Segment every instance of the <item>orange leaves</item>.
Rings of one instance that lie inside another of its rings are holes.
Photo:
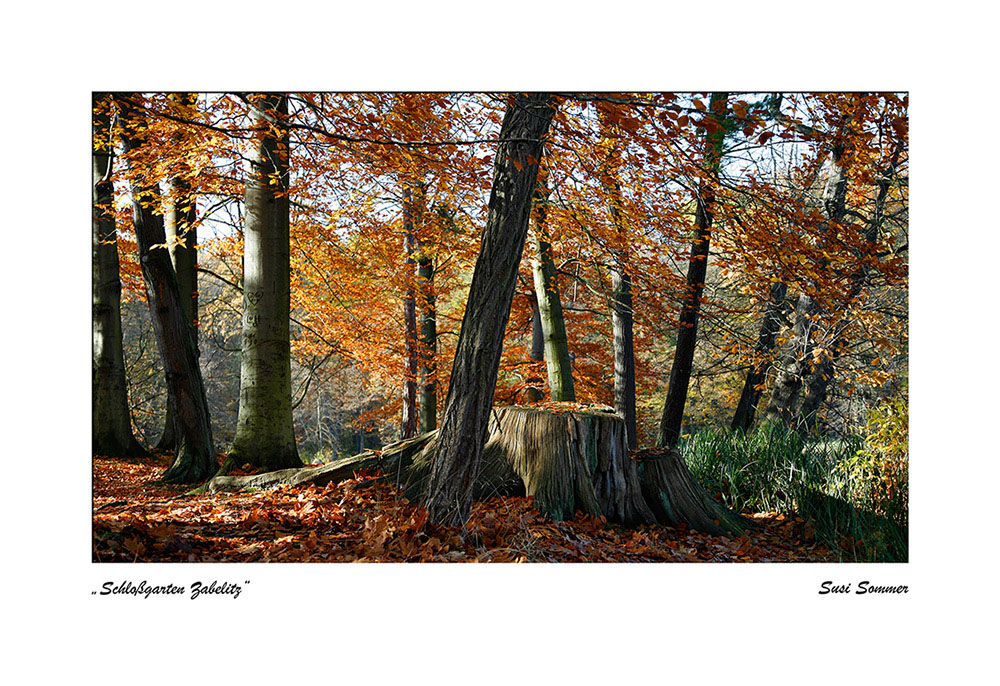
[[[790,520],[781,515],[753,515],[766,529],[749,537],[731,538],[705,536],[689,529],[653,526],[625,529],[578,512],[570,521],[552,521],[533,508],[531,498],[492,499],[474,504],[468,525],[462,530],[429,524],[425,509],[404,499],[393,488],[365,477],[321,487],[284,487],[266,491],[181,497],[182,488],[169,488],[150,483],[164,462],[156,458],[124,462],[97,458],[94,463],[93,561],[286,562],[637,562],[832,561],[830,553],[816,545],[803,543],[801,520]]]

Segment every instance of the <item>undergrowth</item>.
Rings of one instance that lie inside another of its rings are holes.
[[[908,519],[906,398],[885,403],[872,413],[865,437],[831,440],[805,440],[797,433],[778,425],[765,425],[749,433],[726,430],[706,430],[698,433],[679,446],[692,473],[710,492],[718,495],[726,505],[735,510],[798,512],[818,539],[839,553],[843,562],[906,562],[908,554]]]

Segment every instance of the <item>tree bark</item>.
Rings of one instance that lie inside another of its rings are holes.
[[[555,519],[571,519],[577,511],[623,525],[652,524],[685,525],[711,535],[740,533],[754,525],[713,500],[691,476],[679,454],[674,449],[643,451],[631,459],[626,443],[623,419],[605,408],[553,403],[545,406],[512,406],[495,408],[490,423],[490,434],[483,450],[482,465],[473,482],[473,498],[531,495],[534,507]],[[199,490],[208,492],[269,487],[281,484],[325,484],[353,477],[362,470],[381,472],[381,479],[396,484],[409,499],[422,490],[431,470],[440,434],[433,432],[374,451],[370,451],[315,467],[242,477],[218,476]]]
[[[160,354],[165,367],[169,401],[175,418],[175,429],[178,440],[173,463],[161,476],[162,481],[173,483],[190,483],[210,477],[217,471],[209,414],[192,326],[184,315],[179,288],[169,254],[164,247],[166,239],[162,216],[152,210],[161,203],[158,186],[132,182],[133,214],[141,266],[149,308]],[[145,123],[142,114],[132,103],[137,94],[120,97],[118,101],[125,120],[123,141],[126,153],[140,150]]]
[[[192,325],[192,329],[196,344],[198,340],[197,233],[196,223],[197,218],[196,197],[192,194],[190,181],[181,173],[167,181],[167,192],[164,219],[168,248],[178,283],[184,315]],[[176,436],[174,432],[174,419],[168,402],[164,427],[156,446],[158,451],[173,451],[176,446]],[[197,93],[180,93],[169,96],[186,108],[193,108],[197,101]],[[179,134],[176,140],[178,145],[184,145],[184,136]]]
[[[247,463],[262,469],[282,469],[301,465],[293,432],[289,319],[290,312],[289,237],[289,140],[287,124],[288,109],[286,96],[273,94],[261,97],[250,109],[257,131],[256,143],[251,155],[246,183],[246,219],[244,233],[244,280],[240,396],[237,427],[224,470]]]
[[[413,192],[409,184],[403,189],[404,263],[407,282],[403,299],[404,331],[404,365],[403,402],[401,424],[401,435],[404,440],[416,435],[417,425],[417,368],[418,364],[417,341],[416,298],[413,280],[416,262],[414,258],[416,240],[414,226]]]
[[[805,382],[806,388],[799,414],[801,422],[810,433],[815,428],[819,410],[825,400],[835,375],[837,362],[846,346],[846,341],[839,336],[834,335],[830,344],[826,346],[825,353]],[[885,207],[892,179],[895,175],[904,142],[900,140],[893,151],[885,174],[877,183],[878,193],[876,197],[874,211],[865,233],[865,256],[870,257],[874,251],[883,225]],[[844,302],[845,307],[854,301],[865,288],[870,270],[868,264],[863,264],[850,275],[850,288]],[[833,210],[840,213],[842,217],[846,212],[846,197],[843,209],[836,202],[832,206]],[[843,191],[846,196],[846,186]]]
[[[550,398],[553,402],[576,401],[565,323],[557,280],[556,269],[547,235],[545,219],[548,193],[545,187],[545,170],[540,173],[534,201],[536,220],[534,231],[534,253],[531,260],[536,298],[544,344],[545,358],[549,382]]]
[[[111,97],[106,93],[94,93],[93,99],[92,228],[92,383],[92,451],[94,455],[118,457],[147,455],[146,451],[137,441],[133,433],[127,395],[127,387],[122,340],[121,307],[121,287],[116,227],[113,212],[113,185],[112,181],[113,145],[111,134]]]
[[[434,259],[427,253],[423,241],[417,243],[417,264],[418,290],[420,298],[420,309],[418,313],[418,321],[420,352],[420,363],[418,368],[419,404],[419,423],[421,435],[437,429],[437,359],[436,298],[434,284]]]
[[[529,358],[534,362],[544,362],[544,335],[542,331],[541,319],[537,299],[532,289],[529,296],[531,300],[532,312],[531,341],[529,352]],[[544,392],[540,389],[544,382],[542,378],[533,374],[525,381],[528,385],[527,392],[529,402],[541,402],[544,398]]]
[[[457,345],[438,443],[425,497],[430,519],[436,523],[460,525],[467,520],[472,496],[472,489],[481,460],[498,372],[503,339],[530,217],[531,203],[543,150],[542,142],[554,113],[552,98],[547,94],[515,94],[510,97],[500,134],[486,224]]]
[[[705,284],[715,200],[714,187],[717,183],[724,136],[722,121],[725,117],[728,93],[713,93],[710,102],[711,115],[716,123],[716,129],[706,133],[705,169],[706,177],[699,186],[696,210],[696,235],[692,244],[687,279],[687,291],[682,307],[675,351],[666,398],[660,424],[659,446],[674,446],[679,439],[697,339],[697,328],[702,294]]]
[[[635,450],[637,443],[634,341],[633,330],[634,318],[631,276],[628,271],[628,239],[622,200],[621,185],[617,171],[618,163],[616,145],[610,144],[608,153],[602,165],[602,188],[607,202],[609,214],[619,239],[620,247],[611,249],[611,305],[614,364],[614,404],[616,412],[624,418],[629,450]],[[604,139],[609,143],[612,139],[612,132],[615,128],[606,113],[599,112],[598,117]]]
[[[754,358],[748,371],[736,410],[731,425],[731,429],[747,432],[752,426],[766,379],[769,364],[768,359],[774,349],[786,306],[787,285],[780,281],[775,281],[771,285],[761,324],[759,336],[754,348]]]

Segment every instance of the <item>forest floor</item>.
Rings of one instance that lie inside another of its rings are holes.
[[[315,486],[289,487],[249,492],[184,495],[191,487],[158,484],[155,479],[170,463],[165,455],[139,459],[93,458],[93,562],[837,562],[839,557],[813,539],[810,524],[796,517],[778,513],[743,513],[763,526],[743,537],[715,537],[681,527],[651,526],[624,528],[579,513],[572,521],[552,521],[531,507],[530,498],[496,498],[475,503],[465,530],[428,523],[424,509],[400,496],[395,488],[365,476],[319,488]]]

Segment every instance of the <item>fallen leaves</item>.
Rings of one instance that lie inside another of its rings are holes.
[[[746,514],[764,526],[761,531],[733,538],[708,536],[683,527],[647,526],[626,529],[580,513],[568,521],[552,521],[532,507],[531,498],[496,498],[476,503],[465,528],[439,527],[428,521],[425,509],[401,496],[393,487],[364,476],[328,486],[283,487],[255,492],[185,495],[183,489],[153,482],[167,462],[159,458],[128,461],[94,458],[93,561],[102,562],[578,562],[834,562],[837,557],[808,538],[808,522],[778,513]]]

